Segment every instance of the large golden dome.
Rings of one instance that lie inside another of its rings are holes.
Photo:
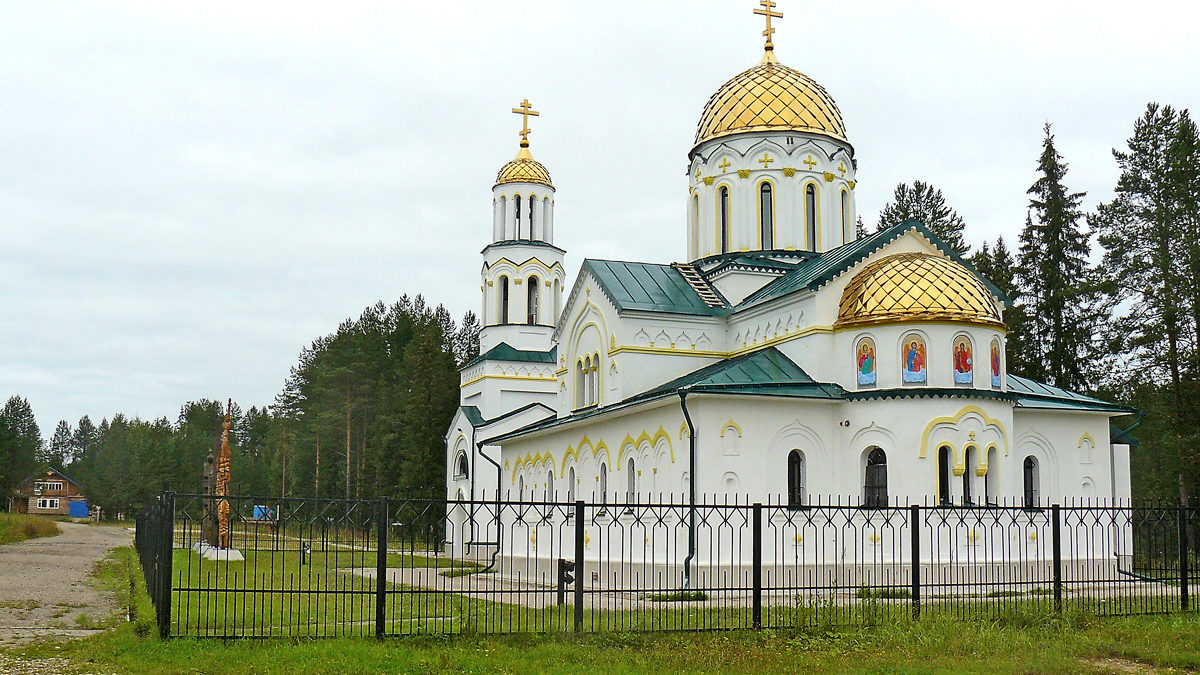
[[[502,184],[513,183],[533,183],[553,187],[548,169],[542,164],[534,159],[528,148],[523,144],[516,157],[504,165],[498,173],[494,187]]]
[[[719,88],[706,104],[696,132],[695,146],[714,138],[747,131],[787,130],[820,134],[843,141],[847,140],[841,114],[834,101],[822,86],[805,74],[778,63],[769,49],[759,64],[735,76]]]
[[[978,277],[961,265],[943,257],[920,253],[900,253],[885,257],[868,265],[856,274],[843,291],[835,327],[919,321],[956,321],[1004,328],[996,303],[991,293]]]

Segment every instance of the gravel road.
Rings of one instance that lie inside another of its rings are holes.
[[[87,626],[104,621],[117,609],[113,600],[88,585],[87,580],[95,564],[114,548],[132,544],[132,533],[123,527],[92,526],[59,522],[62,533],[56,536],[36,539],[0,546],[0,648],[49,637],[82,637],[98,632]]]

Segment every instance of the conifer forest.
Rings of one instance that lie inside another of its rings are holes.
[[[1119,174],[1111,201],[1100,203],[1072,190],[1068,159],[1056,149],[1053,126],[1045,124],[1040,155],[1028,158],[1038,177],[1028,188],[1025,222],[1013,222],[1009,234],[972,248],[969,226],[939,189],[918,177],[895,188],[893,200],[882,209],[878,228],[917,217],[1007,295],[1008,370],[1042,382],[1132,406],[1141,412],[1114,420],[1114,434],[1127,430],[1139,443],[1131,453],[1134,498],[1181,499],[1200,493],[1200,134],[1188,111],[1151,103],[1134,123],[1127,141],[1114,143],[1113,158]],[[472,312],[456,322],[442,305],[432,307],[419,295],[370,306],[302,349],[274,401],[232,405],[233,492],[251,495],[345,497],[441,495],[445,473],[444,432],[458,404],[458,369],[478,353],[479,323]],[[218,445],[225,400],[182,401],[176,417],[146,420],[107,410],[40,430],[29,402],[18,392],[2,392],[10,396],[0,409],[0,494],[7,495],[25,477],[46,464],[62,468],[108,516],[131,515],[166,486],[180,492],[199,492],[205,456]]]

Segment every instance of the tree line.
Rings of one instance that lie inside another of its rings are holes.
[[[246,408],[232,403],[230,442],[234,493],[248,495],[347,498],[439,493],[444,481],[444,431],[458,404],[458,368],[478,353],[478,322],[470,311],[457,324],[443,306],[429,307],[421,296],[403,297],[391,306],[379,302],[304,348],[272,405]],[[106,515],[132,514],[166,487],[179,492],[201,492],[201,474],[206,456],[218,448],[226,403],[208,399],[183,403],[176,419],[141,420],[118,413],[95,424],[87,414],[74,424],[61,420],[48,440],[43,438],[27,399],[13,395],[0,411],[0,494],[7,495],[23,479],[44,465],[58,467],[83,486],[91,503],[102,506]]]
[[[1145,415],[1118,421],[1125,428],[1136,424],[1141,446],[1133,451],[1133,494],[1148,497],[1187,495],[1200,491],[1200,271],[1200,140],[1188,111],[1150,103],[1123,147],[1112,152],[1120,173],[1112,200],[1085,211],[1085,194],[1069,189],[1067,160],[1057,150],[1050,124],[1045,125],[1024,223],[1014,226],[1015,238],[1000,237],[973,250],[965,238],[966,224],[938,188],[920,180],[899,185],[880,215],[879,229],[916,217],[1008,296],[1008,371],[1050,384],[1128,404]],[[470,312],[457,325],[444,307],[430,308],[419,294],[388,306],[378,302],[303,349],[273,404],[264,407],[232,405],[233,489],[242,494],[349,498],[439,492],[445,475],[443,432],[458,403],[458,369],[477,354],[479,324]],[[0,410],[0,495],[42,465],[59,466],[87,489],[89,497],[109,513],[131,513],[167,485],[176,491],[199,492],[203,462],[218,443],[224,409],[220,401],[204,399],[183,404],[176,419],[143,420],[118,414],[95,423],[86,415],[74,424],[61,420],[48,440],[43,439],[27,400],[15,395]]]

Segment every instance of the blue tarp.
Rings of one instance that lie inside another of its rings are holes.
[[[85,518],[89,516],[89,511],[87,501],[77,501],[71,501],[69,505],[69,513],[70,517]]]
[[[254,505],[253,515],[254,519],[261,520],[270,520],[275,516],[269,506]]]

